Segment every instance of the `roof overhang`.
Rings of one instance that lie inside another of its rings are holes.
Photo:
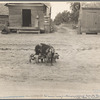
[[[87,8],[91,8],[89,9],[94,8],[100,8],[100,3],[98,2],[99,3],[95,2],[84,2],[86,3],[82,2],[81,4],[81,8],[85,8],[83,9]]]
[[[7,3],[4,5],[9,7],[10,6],[44,6],[44,5],[48,7],[49,9],[51,7],[50,3],[38,3],[34,2],[36,3]]]

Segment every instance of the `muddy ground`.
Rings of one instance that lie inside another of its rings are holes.
[[[66,25],[61,25],[57,28],[57,32],[48,34],[11,34],[3,35],[5,34],[0,34],[0,91],[3,90],[0,93],[0,98],[100,98],[99,93],[100,95],[100,41],[100,36],[98,35],[78,35],[77,33],[77,29],[73,29],[70,27],[66,27]],[[59,54],[60,55],[60,59],[52,66],[44,64],[45,63],[34,64],[34,62],[30,63],[29,62],[29,55],[33,53],[34,53],[34,48],[37,43],[46,43],[52,45]]]

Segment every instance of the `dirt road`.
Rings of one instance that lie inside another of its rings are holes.
[[[2,90],[2,93],[0,93],[0,98],[100,98],[99,93],[100,95],[100,84],[99,86],[100,80],[100,36],[98,35],[77,35],[76,29],[72,29],[64,26],[59,26],[58,31],[54,33],[48,34],[10,34],[6,35],[0,34],[0,90]],[[37,43],[44,43],[51,44],[56,50],[59,54],[60,55],[60,59],[52,66],[39,63],[40,64],[29,63],[29,55],[33,53],[34,53],[34,48]]]

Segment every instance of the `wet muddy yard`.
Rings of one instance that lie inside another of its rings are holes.
[[[0,88],[3,90],[0,96],[0,98],[13,98],[12,96],[16,96],[14,98],[41,98],[48,97],[51,95],[57,95],[61,96],[67,94],[72,95],[77,93],[75,91],[79,92],[79,90],[81,94],[89,93],[92,91],[93,94],[99,93],[100,85],[99,87],[100,79],[100,36],[98,35],[78,35],[76,30],[74,29],[68,28],[63,26],[63,28],[59,26],[57,32],[48,34],[12,34],[3,35],[5,34],[0,34]],[[36,64],[32,63],[29,62],[29,58],[30,54],[34,53],[34,50],[35,46],[39,43],[46,43],[52,45],[60,56],[56,63],[53,64],[53,66],[49,65],[50,64],[46,65],[45,63],[40,63]]]

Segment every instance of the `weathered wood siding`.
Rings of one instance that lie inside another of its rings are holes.
[[[80,15],[81,13],[80,18],[80,26],[78,26],[82,29],[80,29],[82,33],[83,32],[87,33],[90,32],[98,32],[96,33],[100,32],[100,8],[84,8],[82,9]]]
[[[9,23],[10,27],[17,27],[22,26],[22,15],[21,8],[19,7],[9,7]]]
[[[35,22],[37,14],[39,17],[39,26],[40,28],[44,28],[44,16],[46,15],[46,11],[45,6],[36,6],[32,7],[26,6],[28,7],[22,6],[23,7],[17,6],[9,6],[9,19],[10,27],[22,27],[22,10],[25,9],[31,9],[31,23],[32,25],[30,26],[35,27]]]
[[[4,26],[8,24],[8,16],[6,15],[0,15],[0,30],[2,30]]]

